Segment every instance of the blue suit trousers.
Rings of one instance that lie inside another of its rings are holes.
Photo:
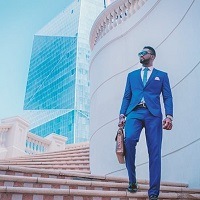
[[[136,146],[139,140],[142,129],[145,128],[145,133],[148,152],[149,158],[149,179],[150,179],[148,195],[159,195],[160,188],[161,172],[161,156],[162,134],[162,118],[152,115],[147,108],[139,108],[134,110],[128,114],[126,121],[125,128],[125,144],[126,152],[125,156],[126,162],[126,166],[128,173],[130,183],[136,183],[136,170],[135,164]]]

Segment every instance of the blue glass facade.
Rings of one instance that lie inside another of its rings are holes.
[[[29,76],[27,84],[24,105],[24,110],[40,110],[38,111],[49,109],[64,109],[73,110],[74,106],[75,96],[75,92],[76,62],[77,51],[76,47],[77,43],[77,37],[35,36],[34,41],[31,60],[30,65]],[[62,116],[58,116],[53,120],[48,121],[45,123],[31,130],[31,132],[44,137],[53,132],[60,134],[69,138],[70,142],[73,142],[74,139],[73,134],[73,130],[74,112],[70,112]],[[66,120],[69,123],[66,127]]]
[[[77,49],[76,51],[77,38],[61,37],[39,36],[35,36],[30,65],[29,76],[26,89],[26,94],[24,104],[24,109],[27,110],[59,109],[71,109],[74,107],[75,93],[75,85],[76,67],[75,69]]]
[[[99,0],[76,0],[38,32],[34,38],[27,84],[24,105],[24,111],[28,112],[27,119],[31,124],[31,132],[44,137],[52,133],[54,133],[68,137],[67,143],[75,143],[89,140],[89,134],[89,58],[90,54],[89,39],[89,35],[91,27],[94,21],[103,8],[103,1]]]
[[[41,136],[44,137],[48,135],[50,134],[48,133],[54,133],[65,136],[68,138],[68,143],[73,143],[74,139],[74,118],[75,114],[74,111],[72,111],[64,115],[56,117],[55,119],[48,121],[45,123],[37,127],[32,129],[31,132]],[[85,138],[81,139],[84,141],[85,141]]]

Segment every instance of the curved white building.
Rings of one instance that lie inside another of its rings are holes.
[[[199,127],[200,121],[199,112],[200,86],[199,82],[200,66],[200,0],[117,0],[105,9],[98,17],[93,26],[90,37],[90,43],[92,51],[90,69],[91,90],[90,133],[90,160],[92,173],[104,175],[127,176],[125,165],[118,164],[115,154],[115,143],[114,139],[116,135],[119,111],[121,104],[127,73],[140,67],[139,60],[137,54],[144,46],[149,45],[156,49],[157,55],[155,62],[155,67],[167,72],[170,78],[174,101],[174,126],[172,131],[164,131],[163,137],[162,160],[162,181],[185,182],[189,184],[191,188],[200,188],[200,140]],[[148,179],[148,158],[144,134],[142,133],[137,148],[137,177],[140,179]]]

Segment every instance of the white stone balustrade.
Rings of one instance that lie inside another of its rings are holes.
[[[44,138],[43,138],[32,133],[28,132],[29,128],[29,123],[19,117],[11,117],[13,118],[9,118],[1,120],[0,129],[0,159],[23,156],[23,155],[30,154],[37,154],[47,152],[51,152],[55,151],[64,150],[66,145],[67,138],[63,136],[52,133],[46,137]]]
[[[102,37],[106,34],[112,29],[120,24],[128,18],[138,10],[142,7],[147,0],[117,0],[110,5],[104,10],[102,12],[98,17],[94,23],[94,24],[91,30],[90,37],[90,46],[93,51],[93,49],[94,47]]]
[[[55,151],[64,150],[66,145],[66,141],[67,141],[66,137],[52,133],[44,138],[41,137],[36,135],[29,132],[27,135],[26,145],[25,152],[32,155],[40,153],[51,152]]]
[[[1,120],[0,129],[1,134],[0,141],[1,141],[0,158],[8,158],[12,157],[21,156],[25,154],[25,150],[24,152],[25,147],[25,143],[28,130],[29,126],[28,122],[19,117],[11,117],[13,118],[9,118]]]
[[[33,134],[29,132],[27,135],[26,143],[25,152],[32,155],[35,154],[47,152],[49,147],[51,143],[51,141],[45,138],[43,138],[34,134]]]

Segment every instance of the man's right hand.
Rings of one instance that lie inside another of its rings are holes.
[[[125,116],[124,114],[120,114],[119,116],[119,120],[118,127],[122,127],[123,128],[125,124],[126,121]]]

